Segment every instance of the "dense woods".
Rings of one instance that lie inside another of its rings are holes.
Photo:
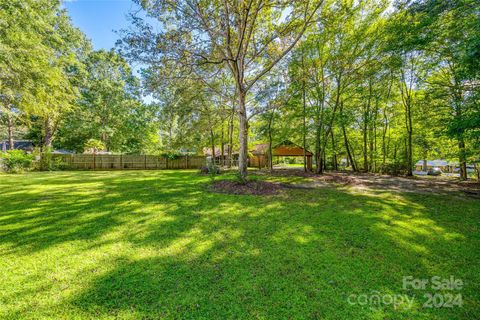
[[[22,138],[30,139],[42,150],[57,148],[82,152],[88,141],[93,139],[104,145],[106,149],[121,152],[141,152],[146,146],[145,137],[148,137],[153,124],[152,108],[141,101],[139,82],[124,59],[113,51],[94,51],[89,41],[81,31],[73,26],[65,10],[62,10],[60,1],[39,1],[1,0],[0,5],[0,107],[1,124],[7,130],[2,130],[2,137],[10,140],[9,147],[13,146],[12,140]]]
[[[230,158],[232,150],[239,150],[239,172],[246,179],[248,153],[254,143],[266,143],[270,146],[289,139],[314,153],[314,169],[317,173],[342,168],[358,171],[411,174],[415,163],[423,159],[445,158],[459,163],[461,178],[467,179],[466,164],[480,162],[480,4],[474,0],[437,1],[433,0],[400,1],[364,0],[246,1],[135,0],[140,9],[132,14],[132,25],[121,32],[116,51],[95,51],[82,33],[73,26],[59,1],[0,0],[0,113],[3,139],[30,138],[41,148],[58,148],[82,152],[88,141],[96,140],[108,151],[128,153],[202,153],[203,148],[219,149]],[[132,71],[129,62],[142,66],[139,75]],[[148,95],[153,102],[145,102]]]

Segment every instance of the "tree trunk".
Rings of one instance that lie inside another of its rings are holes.
[[[106,132],[103,132],[101,135],[101,140],[105,146],[108,152],[109,149],[108,144],[108,136]]]
[[[336,146],[334,136],[334,134],[333,129],[331,134],[332,150],[333,154],[332,159],[332,163],[333,169],[334,171],[338,171],[338,166],[336,150]]]
[[[368,160],[367,141],[367,125],[366,112],[364,112],[364,117],[363,136],[363,170],[366,172],[368,172]]]
[[[386,113],[386,110],[384,110],[384,126],[382,132],[382,166],[384,169],[386,162],[387,149],[386,142],[386,136],[388,128],[388,121]]]
[[[341,125],[344,141],[345,149],[346,147],[347,157],[347,168],[348,166],[348,162],[351,164],[352,168],[352,169],[355,173],[357,170],[356,164],[355,163],[355,159],[353,158],[345,127],[343,120],[342,119]],[[343,101],[342,104],[340,106],[340,113],[343,117]]]
[[[234,106],[233,104],[232,111],[232,112],[229,123],[229,131],[228,136],[229,134],[228,140],[229,138],[228,157],[228,166],[230,169],[233,165],[233,129],[234,113]]]
[[[402,70],[400,89],[401,91],[402,103],[404,107],[405,113],[405,126],[407,133],[407,138],[405,142],[405,148],[407,164],[407,176],[413,176],[413,162],[412,139],[413,134],[412,117],[412,111],[413,101],[412,90],[413,84],[411,79],[409,85],[407,82],[405,72],[406,71]]]
[[[465,143],[463,137],[460,137],[458,142],[459,152],[460,175],[461,180],[467,180],[467,171],[466,162],[465,147]]]
[[[306,151],[306,96],[305,85],[305,81],[303,81],[302,84],[302,89],[303,109],[303,156],[304,172],[308,172],[307,168]],[[302,59],[302,64],[303,62],[303,57]]]
[[[321,139],[320,133],[321,135],[319,120],[317,119],[315,135],[315,164],[316,166],[315,171],[317,174],[321,173],[321,170],[319,166],[319,159]]]
[[[323,158],[324,160],[323,151],[324,150],[320,150],[318,154],[317,155],[317,174],[323,174],[324,170],[324,163]]]
[[[405,106],[406,108],[406,124],[408,137],[407,138],[407,164],[408,168],[407,172],[407,176],[413,176],[413,152],[412,147],[413,149],[412,142],[413,131],[412,124],[412,109],[411,100],[409,97]]]
[[[272,144],[273,140],[272,135],[272,125],[274,114],[274,110],[272,110],[272,113],[269,120],[268,125],[268,167],[270,172],[274,171],[273,170],[273,157]]]
[[[347,135],[346,132],[345,127],[342,123],[342,130],[344,138],[344,142],[347,153],[348,158],[350,163],[351,163],[352,169],[355,173],[357,170],[354,159],[353,159],[350,148]]]
[[[239,111],[238,109],[239,119],[239,140],[240,144],[239,155],[239,173],[242,180],[246,181],[247,177],[248,153],[248,121],[246,111],[246,92],[243,90],[238,90],[238,103]]]
[[[49,117],[47,117],[44,124],[44,132],[45,130],[44,141],[43,146],[48,149],[52,147],[53,137],[53,130],[51,121]]]
[[[7,110],[7,129],[8,133],[9,149],[12,150],[14,149],[13,129],[14,123],[13,119],[13,115],[9,112]]]
[[[215,164],[216,151],[215,148],[215,142],[213,129],[210,129],[211,147],[211,152],[212,150],[211,156],[211,160],[212,164]]]
[[[371,106],[372,90],[372,86],[371,79],[369,79],[369,94],[366,106],[364,107],[363,122],[364,120],[363,133],[363,154],[364,162],[363,167],[364,165],[364,171],[368,172],[370,171],[370,167],[368,159],[368,149],[367,149],[369,134],[368,136],[368,132],[370,125],[370,112]]]
[[[372,172],[376,172],[376,160],[377,142],[376,138],[377,134],[377,130],[376,126],[378,110],[378,105],[376,101],[373,111],[373,116],[370,122],[370,128],[369,132],[370,138],[370,147],[369,145],[370,153],[370,171]]]
[[[273,170],[273,158],[272,141],[272,137],[270,133],[269,135],[268,153],[268,167],[270,172],[274,171]]]
[[[412,132],[410,129],[408,132],[408,138],[407,157],[407,163],[408,167],[407,176],[413,176],[413,171],[412,166],[413,168],[413,164],[412,141]]]
[[[323,155],[322,162],[323,166],[323,170],[326,171],[327,169],[327,165],[326,167],[327,163],[326,158],[326,153],[324,150]]]
[[[372,131],[370,131],[369,144],[369,172],[375,172],[374,153],[374,139],[375,139]]]
[[[221,166],[224,166],[225,162],[224,155],[224,124],[222,120],[221,131],[221,157],[220,155]]]

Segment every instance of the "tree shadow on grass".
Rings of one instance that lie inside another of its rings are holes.
[[[143,210],[145,205],[172,204],[186,211],[196,205],[195,199],[189,195],[200,191],[197,184],[184,181],[185,176],[174,172],[166,172],[152,176],[150,172],[130,172],[123,175],[116,173],[95,175],[91,173],[79,172],[81,173],[60,173],[54,178],[48,177],[47,182],[45,175],[35,176],[20,186],[5,189],[0,196],[2,207],[0,215],[0,243],[9,245],[9,249],[4,253],[28,251],[32,253],[56,245],[72,241],[88,240],[93,241],[131,220],[138,221],[149,217]],[[8,181],[0,185],[3,190]]]
[[[354,193],[350,189],[290,190],[282,195],[270,197],[223,195],[206,192],[205,185],[209,180],[194,173],[162,172],[137,172],[100,174],[68,173],[47,181],[39,191],[35,187],[44,177],[1,194],[3,210],[0,219],[0,243],[8,246],[8,255],[39,253],[54,246],[74,242],[79,256],[93,250],[108,250],[108,243],[126,243],[130,249],[122,256],[108,257],[99,263],[108,265],[109,269],[94,277],[80,269],[75,277],[85,279],[86,289],[67,299],[60,300],[58,307],[67,315],[94,318],[124,317],[129,318],[326,318],[380,318],[429,319],[478,318],[478,304],[479,217],[472,199],[453,206],[448,203],[452,199],[413,194],[373,195]],[[417,291],[402,291],[402,277],[408,275],[420,278],[453,275],[466,281],[464,309],[422,309],[419,301],[412,309],[394,308],[390,305],[371,306],[349,305],[349,294],[396,293],[419,296]],[[56,317],[55,310],[43,310],[46,316]],[[25,197],[18,199],[18,189],[24,190]],[[442,208],[448,204],[451,209],[447,211]]]
[[[208,194],[192,208],[194,223],[188,223],[188,227],[177,228],[190,219],[181,220],[173,228],[179,230],[169,237],[162,231],[164,224],[154,222],[145,226],[140,235],[135,232],[127,236],[128,242],[140,248],[150,247],[160,249],[149,257],[124,261],[92,282],[87,290],[71,301],[75,308],[100,317],[108,315],[144,317],[197,318],[369,318],[376,316],[381,318],[428,319],[472,318],[478,316],[478,272],[469,267],[478,259],[478,251],[471,252],[479,242],[463,224],[458,224],[447,215],[460,215],[478,228],[478,216],[461,208],[454,212],[437,211],[438,206],[427,207],[414,196],[391,198],[352,194],[347,190],[312,190],[308,191],[290,191],[284,197],[260,198],[227,196],[216,202]],[[402,277],[410,275],[419,278],[457,276],[471,285],[464,291],[466,303],[463,309],[422,309],[422,292],[402,289]],[[350,305],[347,298],[352,294],[372,294],[405,294],[419,298],[412,309],[394,308],[390,305],[368,306]],[[176,216],[187,212],[172,210],[169,214]],[[460,256],[467,251],[469,256]]]

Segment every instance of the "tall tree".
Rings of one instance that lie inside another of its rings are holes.
[[[0,37],[2,41],[0,48],[0,97],[3,108],[7,110],[9,124],[14,113],[20,113],[39,116],[43,122],[43,146],[50,147],[61,116],[73,104],[77,94],[75,83],[79,68],[79,56],[88,45],[83,34],[77,29],[73,27],[65,11],[60,8],[60,1],[32,0],[21,1],[17,0],[8,1],[2,0],[0,4]]]
[[[146,11],[148,16],[160,21],[162,33],[154,34],[153,28],[137,17],[134,21],[139,28],[138,32],[124,34],[123,41],[132,58],[149,63],[158,62],[160,58],[169,61],[174,60],[183,67],[198,68],[207,64],[211,64],[228,69],[236,85],[237,109],[239,124],[239,142],[240,148],[239,167],[240,175],[245,179],[247,175],[248,135],[247,95],[255,84],[288,54],[314,20],[322,2],[321,0],[293,1],[246,0],[238,1],[207,1],[185,0],[179,1],[157,0],[137,0]]]
[[[447,134],[457,140],[461,179],[467,179],[467,169],[466,165],[469,149],[467,139],[470,115],[472,110],[479,112],[480,108],[475,92],[479,90],[480,71],[480,26],[478,14],[480,7],[479,1],[465,0],[457,0],[449,2],[429,1],[416,1],[409,6],[409,12],[416,17],[422,27],[418,33],[426,39],[423,49],[434,63],[432,76],[428,79],[427,84],[432,94],[436,95],[441,98],[442,103],[438,106],[446,110],[445,114],[449,116],[443,118],[444,123],[448,124]]]
[[[61,130],[62,146],[66,148],[69,146],[81,152],[86,141],[90,139],[98,139],[106,146],[107,150],[124,152],[141,151],[142,135],[147,135],[149,125],[153,116],[148,109],[140,100],[140,89],[138,80],[133,74],[129,66],[122,57],[113,51],[93,51],[84,60],[85,74],[81,87],[81,95],[76,105],[62,125]]]

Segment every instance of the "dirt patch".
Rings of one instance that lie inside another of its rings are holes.
[[[437,193],[449,194],[461,191],[467,192],[473,194],[480,192],[480,185],[472,181],[458,181],[450,179],[446,179],[441,177],[437,178],[419,177],[395,177],[383,175],[363,174],[361,175],[354,176],[358,183],[357,185],[368,189],[394,191],[424,193]]]
[[[212,190],[216,192],[229,194],[242,195],[273,195],[278,193],[285,188],[282,184],[263,181],[249,181],[246,183],[241,183],[236,181],[226,180],[220,180],[214,182],[212,186]]]
[[[361,181],[352,176],[338,175],[329,174],[325,174],[325,175],[316,176],[314,181],[323,181],[323,182],[339,184],[344,185],[356,185],[361,184]]]
[[[275,170],[271,173],[263,172],[259,174],[287,177],[308,177],[313,181],[291,185],[284,185],[285,188],[295,188],[308,189],[325,187],[330,185],[347,186],[362,190],[369,190],[398,192],[448,194],[462,194],[471,197],[480,197],[480,184],[474,181],[461,181],[443,177],[398,177],[378,174],[345,172],[326,172],[320,175],[310,172],[302,172],[304,170],[287,169]]]

